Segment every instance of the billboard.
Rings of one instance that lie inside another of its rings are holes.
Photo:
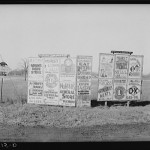
[[[127,95],[126,99],[129,100],[140,100],[141,88],[141,80],[139,79],[129,79],[127,85]]]
[[[114,64],[114,55],[110,54],[106,54],[100,53],[99,56],[99,78],[113,78]]]
[[[44,99],[44,103],[47,104],[54,105],[58,105],[59,97],[59,78],[60,60],[59,58],[55,58],[51,57],[52,58],[44,58],[44,97],[43,97]]]
[[[113,94],[114,92],[113,96],[113,100],[126,100],[126,88],[127,80],[125,79],[114,79],[114,90]]]
[[[113,96],[113,80],[111,79],[99,79],[98,92],[98,101],[103,101],[112,100]]]
[[[128,68],[128,66],[129,56],[127,55],[116,54],[115,57],[115,67],[114,78],[127,78]]]
[[[75,94],[76,88],[76,58],[72,58],[71,57],[67,58],[61,58],[60,61],[60,99],[59,103],[60,105],[69,106],[75,106],[75,102],[76,92]]]
[[[91,87],[91,80],[92,64],[92,56],[78,56],[77,59],[77,106],[90,106],[91,102],[90,103]]]
[[[42,58],[29,58],[28,61],[29,59],[28,66],[28,80],[38,80],[43,81],[43,69],[44,67],[43,62],[44,62]]]
[[[141,78],[142,74],[143,67],[142,69],[143,65],[143,56],[137,55],[132,55],[131,57],[130,55],[129,64],[129,68],[128,77],[131,78]]]
[[[30,103],[43,104],[43,82],[39,81],[28,81],[28,103]]]

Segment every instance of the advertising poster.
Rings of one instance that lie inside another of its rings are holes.
[[[29,62],[28,66],[29,64],[28,71],[28,80],[38,80],[43,81],[43,67],[44,69],[43,62],[44,62],[42,58],[29,58],[29,60],[28,58]]]
[[[118,55],[120,54],[117,55],[116,53],[115,57],[116,55],[115,60],[115,69],[114,78],[127,78],[128,68],[128,64],[129,56],[127,55]]]
[[[44,61],[44,102],[45,104],[54,105],[58,105],[59,97],[59,75],[60,63],[59,58],[45,58]]]
[[[114,90],[113,94],[114,92],[113,96],[113,100],[125,100],[126,98],[126,88],[127,80],[125,79],[114,79]]]
[[[43,82],[37,81],[28,81],[28,103],[30,103],[43,104]]]
[[[114,55],[110,54],[104,54],[100,53],[99,58],[99,78],[113,78],[114,63]]]
[[[60,101],[61,101],[63,106],[75,106],[75,86],[76,86],[75,82],[71,82],[70,80],[70,82],[64,81],[65,82],[60,81]]]
[[[113,80],[111,79],[101,79],[99,80],[98,95],[98,101],[107,101],[112,100],[113,94]]]
[[[67,58],[61,58],[60,61],[60,99],[59,103],[60,105],[69,106],[75,106],[75,102],[76,92],[75,94],[76,88],[76,58],[72,58],[71,57]]]
[[[131,78],[141,78],[142,74],[143,62],[142,64],[143,60],[143,56],[133,55],[134,56],[130,56],[129,63],[129,68],[128,77]]]
[[[126,96],[127,100],[140,100],[141,90],[141,80],[139,79],[130,79],[128,80],[127,89],[127,98]]]
[[[91,81],[92,65],[92,56],[78,56],[77,59],[77,106],[90,106],[91,102],[90,103],[91,87]]]

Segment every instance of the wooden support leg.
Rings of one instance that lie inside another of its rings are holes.
[[[107,107],[107,101],[105,101],[105,107]]]
[[[127,101],[127,107],[129,107],[130,103],[130,101]]]

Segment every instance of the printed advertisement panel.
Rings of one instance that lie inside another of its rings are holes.
[[[115,79],[114,82],[114,90],[113,94],[114,92],[113,96],[113,100],[126,100],[126,88],[127,80],[125,79]]]
[[[128,80],[127,89],[127,100],[140,100],[141,88],[141,80],[139,79],[130,79]]]
[[[60,81],[60,105],[69,106],[75,106],[75,89],[76,85],[75,82],[70,82],[72,81],[68,82],[64,81],[65,82]]]
[[[28,103],[30,103],[43,104],[43,82],[37,81],[28,81]]]
[[[138,56],[133,55],[135,56],[130,56],[129,63],[129,70],[128,77],[131,78],[141,78],[142,73],[143,63],[142,64],[143,60],[143,56],[140,56],[136,55]]]
[[[98,101],[105,101],[112,100],[113,92],[113,80],[111,79],[101,79],[99,80],[98,95]]]
[[[43,59],[41,58],[30,58],[27,60],[29,60],[28,75],[28,80],[38,80],[43,81],[43,67],[44,69],[43,63]]]
[[[44,61],[44,67],[45,65],[44,72],[44,101],[46,104],[53,105],[58,105],[59,97],[59,58],[45,58]]]
[[[117,78],[127,78],[128,68],[128,64],[129,56],[127,55],[114,55],[116,56],[115,59],[115,70],[114,77]]]
[[[104,54],[100,53],[99,58],[99,78],[113,78],[114,63],[114,55],[110,54]]]
[[[77,59],[77,82],[90,82],[91,80],[92,65],[92,57],[90,56],[78,56]]]
[[[67,58],[61,58],[60,61],[60,81],[70,81],[75,82],[76,80],[76,58],[73,58],[69,57]]]

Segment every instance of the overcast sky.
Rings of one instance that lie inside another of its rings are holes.
[[[133,51],[133,54],[138,55],[144,55],[144,74],[150,73],[150,4],[144,5],[107,5],[109,4],[104,5],[100,4],[92,5],[50,5],[46,5],[0,5],[0,54],[5,62],[13,69],[17,68],[19,63],[22,58],[35,57],[39,54],[49,53],[50,54],[70,54],[71,56],[82,55],[86,55],[93,56],[93,71],[98,72],[98,53],[109,53],[113,50]]]

